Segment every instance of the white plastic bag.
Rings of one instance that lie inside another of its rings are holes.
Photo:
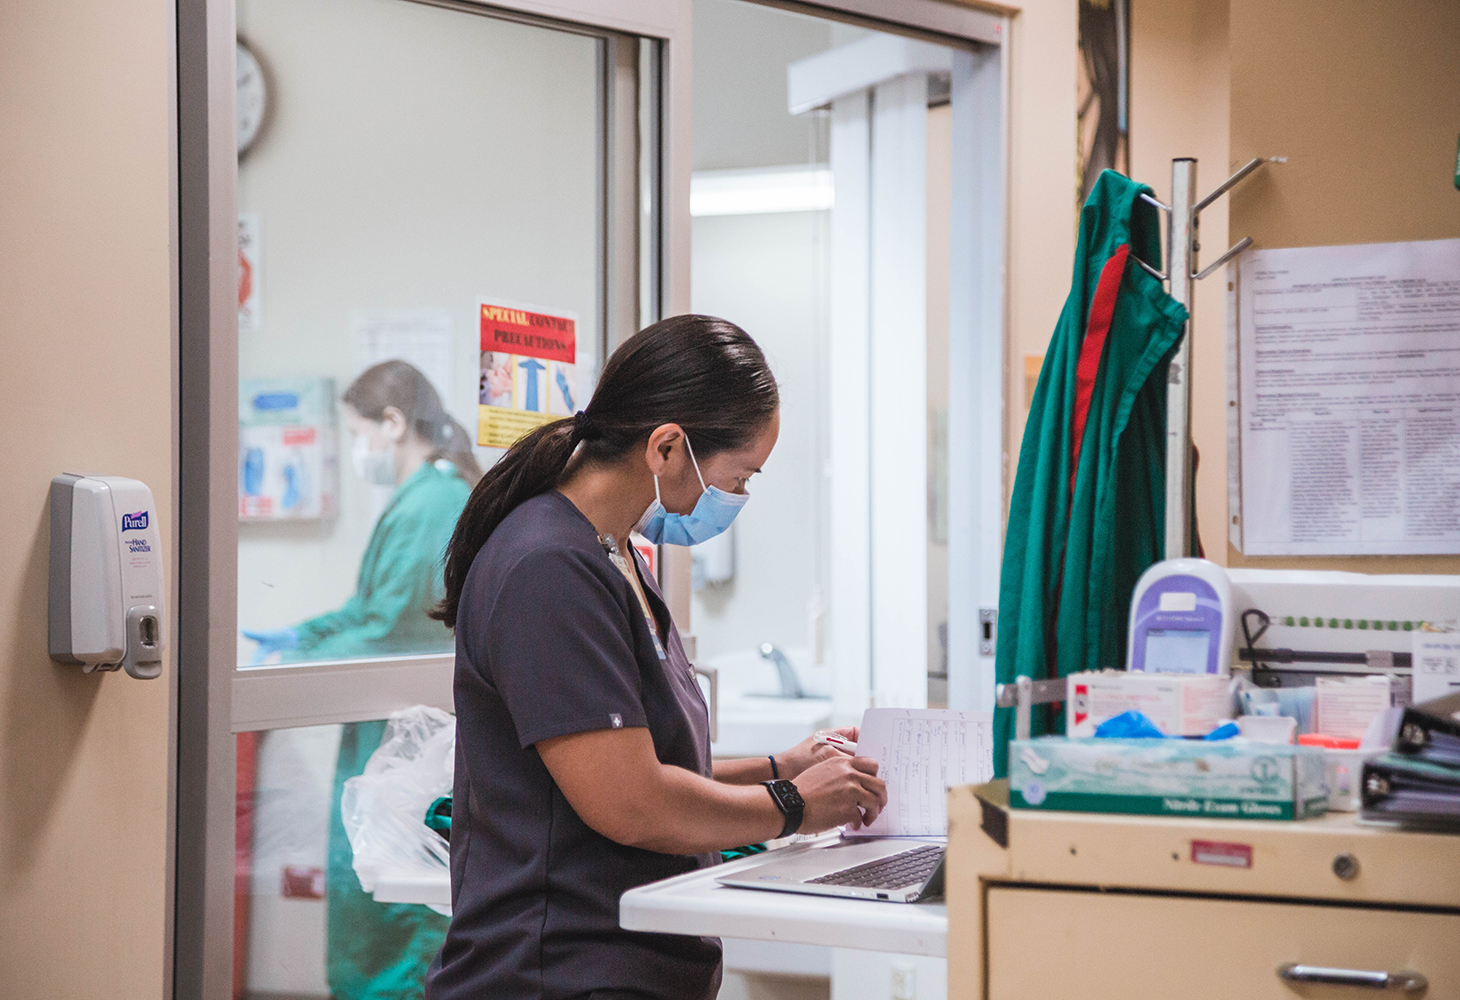
[[[378,878],[386,871],[398,876],[438,876],[449,868],[449,847],[439,834],[425,825],[426,811],[436,799],[452,791],[454,763],[455,717],[439,709],[420,705],[391,714],[381,746],[373,752],[362,774],[345,781],[341,802],[342,820],[353,851],[353,867],[364,891],[373,892]]]

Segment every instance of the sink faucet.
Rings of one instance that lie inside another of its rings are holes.
[[[764,643],[758,648],[761,658],[772,662],[778,670],[780,685],[780,697],[798,699],[806,697],[796,672],[788,657],[777,647],[769,643]]]

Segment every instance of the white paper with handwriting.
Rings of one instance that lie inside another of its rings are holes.
[[[847,836],[945,836],[947,831],[946,794],[949,787],[986,782],[992,778],[992,713],[925,709],[873,709],[865,711],[858,738],[858,756],[875,757],[888,790],[888,804],[874,823],[857,831],[845,831]]]

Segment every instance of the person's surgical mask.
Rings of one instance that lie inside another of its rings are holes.
[[[395,473],[394,462],[391,450],[387,449],[377,451],[370,448],[369,436],[358,433],[353,440],[351,454],[352,466],[356,475],[369,484],[381,486],[395,486]]]
[[[749,498],[748,494],[731,494],[705,483],[686,436],[685,444],[703,491],[691,513],[686,515],[667,512],[660,497],[659,478],[655,476],[655,498],[634,528],[652,543],[688,546],[698,544],[716,536],[727,530]]]

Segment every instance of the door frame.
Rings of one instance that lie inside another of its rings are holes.
[[[234,0],[176,0],[176,177],[177,401],[176,405],[178,582],[166,928],[165,995],[190,1000],[227,1000],[233,989],[235,850],[235,730],[380,716],[382,706],[407,698],[439,702],[449,694],[449,657],[330,664],[239,676],[236,661],[238,332],[236,302],[237,235]],[[650,118],[637,118],[658,184],[658,201],[628,219],[620,201],[605,191],[605,252],[618,256],[631,239],[652,250],[637,255],[635,300],[645,292],[658,301],[639,302],[638,321],[689,311],[690,292],[691,58],[692,0],[502,0],[484,4],[434,1],[556,28],[645,39],[638,62],[658,68]],[[978,182],[963,204],[979,244],[953,253],[978,269],[963,308],[975,311],[978,336],[953,358],[952,377],[970,387],[1001,388],[1005,333],[1005,227],[1009,16],[946,0],[745,0],[874,27],[994,47],[997,71],[983,81],[982,107],[997,114],[978,123]],[[997,598],[997,550],[1002,536],[1002,389],[965,416],[974,448],[950,467],[950,505],[980,512],[968,530],[950,539],[950,558],[967,549],[970,569],[965,588],[950,587],[950,658],[961,640],[952,623],[977,604]],[[666,550],[662,572],[671,610],[681,622],[689,622],[689,551]],[[343,703],[363,669],[383,679],[382,698]],[[609,329],[636,312],[606,288]],[[605,176],[619,176],[633,165],[610,144]],[[970,692],[981,684],[984,656],[961,666]],[[607,86],[608,121],[625,122],[629,111],[612,103],[623,90]],[[336,702],[323,712],[300,712],[294,707],[320,695]],[[950,692],[958,686],[951,661]]]

